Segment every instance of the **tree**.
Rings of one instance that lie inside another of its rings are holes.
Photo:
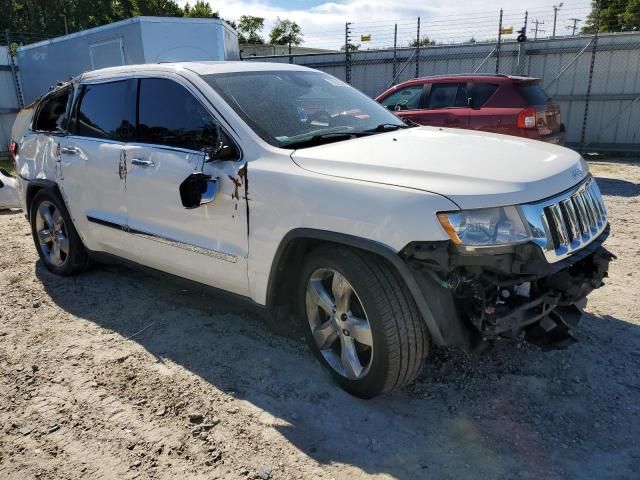
[[[640,0],[598,0],[592,0],[592,9],[582,30],[583,33],[626,31],[635,31],[640,30]],[[598,26],[596,23],[598,3],[600,4],[600,16]]]
[[[180,17],[184,16],[184,11],[174,0],[137,0],[140,15],[157,16],[167,16]],[[84,0],[75,0],[82,3]],[[94,3],[93,2],[83,2],[85,3]]]
[[[278,45],[286,45],[290,44],[295,45],[300,45],[303,41],[303,36],[301,32],[301,27],[296,23],[287,19],[280,19],[278,16],[276,23],[270,33],[270,43]]]
[[[419,39],[419,43],[416,38],[412,40],[409,45],[411,47],[419,47],[417,46],[424,47],[437,45],[435,41],[431,40],[427,37],[426,37]]]
[[[217,11],[213,11],[209,3],[201,0],[195,2],[194,7],[190,7],[188,3],[184,6],[184,15],[189,17],[196,18],[219,18],[219,14]]]
[[[239,39],[240,43],[253,44],[264,44],[264,40],[259,33],[264,27],[264,17],[259,17],[247,15],[242,15],[239,20],[237,28],[239,35]]]
[[[357,51],[359,50],[361,46],[360,44],[356,44],[348,43],[347,46],[348,51],[351,52]],[[342,45],[340,49],[341,51],[345,51],[345,45]]]

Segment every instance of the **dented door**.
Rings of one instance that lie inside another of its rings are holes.
[[[248,292],[246,262],[248,244],[247,235],[246,196],[245,187],[246,164],[242,162],[212,162],[204,164],[203,154],[158,147],[128,145],[126,153],[127,163],[126,196],[127,200],[128,226],[131,242],[130,254],[139,259],[146,265],[203,283],[244,295]],[[216,182],[218,190],[214,202],[194,208],[185,208],[180,193],[180,186],[192,173],[201,171],[211,176],[211,180]]]
[[[191,90],[171,79],[161,78],[141,78],[139,81],[137,139],[126,146],[126,199],[131,249],[129,254],[148,266],[243,295],[248,293],[247,265],[246,261],[248,244],[246,197],[246,162],[238,160],[205,162],[203,147],[214,142],[208,140],[208,135],[218,133],[217,121]],[[217,195],[211,203],[187,209],[181,194],[181,185],[194,173],[207,174],[215,184]]]

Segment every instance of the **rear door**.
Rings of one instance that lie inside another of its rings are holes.
[[[133,80],[119,80],[80,85],[74,103],[70,135],[60,140],[61,185],[76,226],[89,249],[120,255],[128,250],[126,233],[127,217],[125,197],[126,182],[125,143],[135,124],[135,92]]]
[[[248,283],[246,259],[248,251],[248,230],[245,186],[247,166],[238,147],[206,105],[207,101],[190,83],[179,77],[139,78],[137,137],[126,148],[127,173],[126,182],[126,199],[131,247],[130,254],[146,265],[203,283],[243,295],[248,295]],[[193,208],[185,207],[183,193],[185,182],[192,174],[208,174],[219,190],[213,202]],[[214,147],[209,133],[215,128],[220,134],[221,152],[215,158],[205,157],[204,148]]]
[[[424,107],[417,116],[416,122],[424,125],[428,125],[455,128],[468,128],[471,109],[468,104],[467,82],[443,82],[427,84],[427,90],[425,93],[425,102]]]

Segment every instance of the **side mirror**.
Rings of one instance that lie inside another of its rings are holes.
[[[196,208],[214,201],[217,193],[218,187],[217,179],[213,179],[210,175],[205,174],[201,172],[195,172],[185,179],[182,183],[179,188],[182,203],[185,208],[189,209]]]

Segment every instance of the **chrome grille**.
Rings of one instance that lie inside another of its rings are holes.
[[[554,262],[562,259],[587,245],[599,235],[605,228],[607,224],[607,214],[600,190],[593,178],[589,177],[576,188],[557,196],[535,204],[522,205],[523,213],[529,224],[534,240],[543,250],[548,261]]]

